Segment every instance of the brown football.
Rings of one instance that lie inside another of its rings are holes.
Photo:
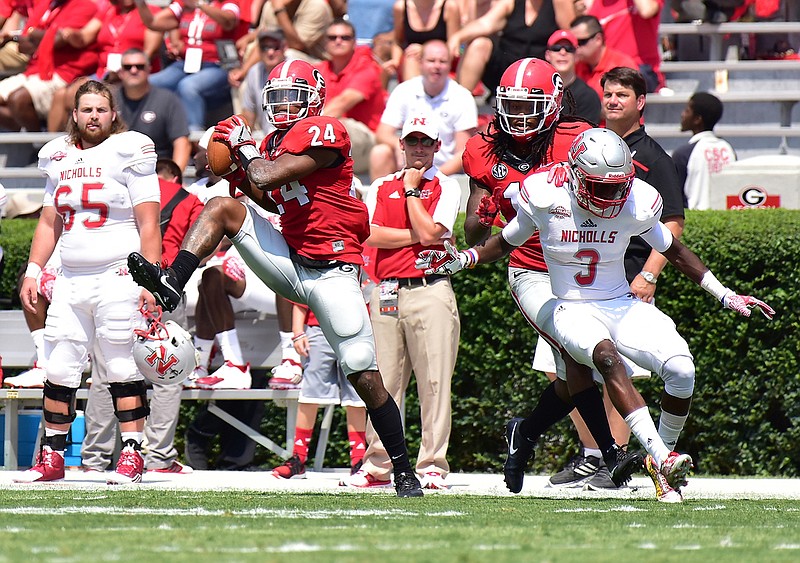
[[[231,156],[230,148],[224,142],[211,139],[208,144],[207,151],[207,157],[209,169],[217,176],[222,176],[234,171],[238,166]],[[247,122],[241,114],[238,114],[238,117]]]

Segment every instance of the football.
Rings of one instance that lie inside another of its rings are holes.
[[[216,176],[222,176],[230,173],[236,170],[238,166],[234,159],[231,156],[230,148],[223,142],[210,139],[208,143],[207,152],[208,167]],[[247,122],[241,114],[238,114],[238,117]]]

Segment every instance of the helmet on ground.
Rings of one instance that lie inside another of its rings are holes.
[[[607,129],[593,128],[583,132],[576,137],[571,146],[568,157],[573,177],[571,187],[580,206],[601,218],[614,218],[620,213],[630,192],[635,173],[629,148],[625,142],[615,133]]]
[[[271,71],[262,92],[262,108],[266,112],[268,120],[278,129],[285,130],[291,127],[295,123],[307,117],[321,115],[325,98],[325,81],[320,71],[307,62],[295,59],[282,62]]]
[[[147,328],[134,330],[133,354],[136,365],[144,377],[152,383],[167,384],[180,384],[192,373],[199,363],[199,356],[193,344],[191,335],[177,323],[171,320],[162,323],[161,318],[162,312],[160,307],[155,315],[144,311]]]
[[[496,113],[501,129],[519,141],[530,140],[541,130],[550,128],[558,119],[560,113],[564,87],[562,78],[552,65],[542,59],[526,58],[517,61],[510,65],[503,74],[496,91]]]

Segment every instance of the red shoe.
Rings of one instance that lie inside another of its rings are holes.
[[[375,477],[363,469],[360,469],[348,478],[340,480],[339,485],[344,486],[367,489],[372,488],[388,488],[392,485],[390,479],[380,479]]]
[[[272,471],[272,475],[278,478],[289,479],[306,479],[305,463],[301,462],[299,456],[293,455],[283,464],[277,467]]]
[[[64,462],[64,458],[62,454],[53,450],[48,446],[43,446],[37,456],[35,465],[26,471],[22,473],[20,477],[14,479],[14,482],[23,483],[53,481],[64,479],[65,475]]]
[[[138,449],[131,445],[132,441],[122,448],[115,472],[111,473],[107,479],[107,484],[124,484],[137,483],[141,482],[144,468],[144,461]]]
[[[193,473],[193,468],[187,465],[182,464],[176,460],[169,466],[165,468],[148,469],[147,472],[158,473],[185,474],[189,474]]]

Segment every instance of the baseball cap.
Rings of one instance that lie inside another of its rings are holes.
[[[403,139],[412,133],[417,132],[435,140],[439,140],[439,130],[438,121],[430,115],[422,114],[412,114],[405,122],[402,129],[401,136]]]
[[[552,46],[559,42],[564,41],[568,41],[572,46],[577,48],[578,44],[577,39],[574,34],[570,31],[566,30],[557,30],[550,36],[547,42],[548,47]]]
[[[280,28],[274,27],[270,27],[259,30],[257,37],[259,43],[266,39],[272,39],[278,41],[283,41],[285,38],[284,32]]]

